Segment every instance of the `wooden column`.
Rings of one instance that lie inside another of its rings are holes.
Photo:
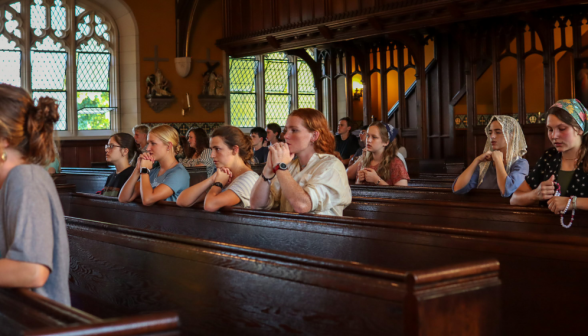
[[[399,120],[398,127],[401,133],[407,126],[408,114],[405,93],[405,82],[404,73],[405,69],[404,62],[404,49],[406,47],[402,44],[396,44],[397,49],[398,75],[398,83],[399,115]]]
[[[345,67],[347,76],[346,77],[346,90],[347,116],[354,120],[353,115],[354,108],[353,101],[354,101],[353,96],[353,75],[354,69],[352,69],[352,56],[350,52],[346,51],[345,54]]]
[[[388,44],[383,44],[385,45],[380,46],[380,76],[381,84],[380,88],[381,92],[381,100],[380,119],[382,123],[388,123],[388,106],[387,91],[388,93],[387,84],[387,54]]]
[[[363,58],[363,61],[361,70],[362,74],[363,92],[363,124],[368,125],[370,121],[371,111],[371,79],[370,74],[371,70],[370,61],[370,49],[366,47],[366,53]]]
[[[475,159],[475,147],[474,130],[476,111],[476,98],[475,94],[476,78],[476,66],[473,57],[475,50],[475,39],[469,36],[466,42],[466,62],[465,66],[466,80],[467,102],[467,165]]]
[[[524,27],[516,27],[517,47],[517,64],[518,88],[517,93],[519,97],[518,102],[518,110],[519,121],[520,125],[526,125],[526,117],[525,76],[525,61],[524,54],[525,50],[524,39]]]
[[[428,132],[427,99],[426,95],[427,91],[427,87],[425,57],[424,45],[421,42],[416,45],[414,57],[416,64],[416,70],[417,84],[416,88],[417,110],[417,123],[419,128],[417,134],[417,149],[419,153],[419,158],[424,159],[430,158],[429,157],[427,141],[428,143]]]
[[[330,104],[331,126],[333,131],[337,130],[338,121],[337,102],[337,82],[336,78],[337,68],[337,60],[338,54],[336,49],[330,49],[330,62],[329,66],[330,72],[329,76],[330,80]]]

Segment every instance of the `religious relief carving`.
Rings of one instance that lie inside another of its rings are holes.
[[[158,53],[158,47],[155,45],[155,56],[152,58],[145,58],[144,61],[153,61],[155,64],[155,73],[148,76],[146,80],[146,93],[145,97],[150,107],[157,113],[171,106],[176,101],[170,90],[171,84],[163,75],[161,71],[158,67],[158,63],[168,61],[168,58],[159,58]]]
[[[226,100],[226,96],[224,94],[224,90],[223,77],[216,74],[215,70],[220,64],[220,62],[216,62],[212,65],[209,60],[210,56],[208,50],[208,56],[206,61],[201,63],[206,63],[207,67],[207,71],[203,75],[203,86],[202,93],[198,97],[200,104],[206,111],[211,112],[222,106]]]

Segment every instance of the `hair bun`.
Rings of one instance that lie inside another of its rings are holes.
[[[58,110],[58,106],[56,100],[52,98],[48,97],[40,97],[38,101],[37,105],[32,108],[29,112],[29,117],[33,118],[36,121],[43,124],[46,123],[50,123],[54,124],[58,121],[60,116]]]

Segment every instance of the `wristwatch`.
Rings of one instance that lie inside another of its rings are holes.
[[[224,188],[223,184],[220,182],[216,182],[212,185],[215,186],[216,186],[222,189]]]
[[[275,173],[279,170],[284,170],[284,171],[288,169],[287,165],[284,163],[278,163],[273,169],[274,173]]]
[[[140,170],[140,174],[150,174],[150,170],[148,168],[144,167],[143,166]]]

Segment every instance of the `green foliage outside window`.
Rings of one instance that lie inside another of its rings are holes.
[[[111,117],[110,106],[110,92],[78,92],[77,95],[78,123],[78,130],[108,130],[111,126],[110,115]]]

